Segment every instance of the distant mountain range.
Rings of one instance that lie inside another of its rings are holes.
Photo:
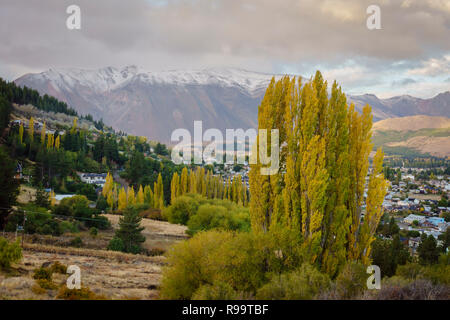
[[[375,123],[373,127],[373,132],[372,141],[376,147],[382,146],[384,151],[390,155],[407,155],[411,156],[415,155],[424,154],[450,159],[450,118],[419,115],[406,117],[385,119]]]
[[[257,124],[257,108],[273,75],[236,69],[209,69],[197,71],[182,71],[148,72],[133,65],[120,69],[109,67],[96,70],[71,69],[53,69],[37,74],[27,74],[14,81],[17,85],[30,87],[37,90],[42,94],[48,94],[66,102],[81,114],[89,113],[98,118],[102,118],[106,124],[131,134],[146,136],[153,140],[169,142],[172,131],[178,128],[193,130],[193,120],[202,120],[204,130],[208,128],[217,128],[225,132],[225,128],[255,128]],[[374,120],[422,114],[425,115],[450,117],[450,91],[429,99],[421,99],[408,96],[401,96],[388,99],[380,99],[373,95],[347,96],[354,103],[359,111],[367,103],[373,107]]]

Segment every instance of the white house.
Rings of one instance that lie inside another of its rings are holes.
[[[404,218],[403,221],[404,223],[411,224],[414,222],[412,221],[418,221],[421,225],[421,223],[425,222],[426,218],[427,217],[411,214]]]
[[[107,174],[105,173],[100,174],[92,173],[82,173],[78,176],[80,176],[82,182],[89,184],[94,184],[103,187],[106,182],[106,178]]]

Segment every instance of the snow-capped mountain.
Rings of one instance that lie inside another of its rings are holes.
[[[15,81],[17,85],[31,87],[43,94],[49,94],[65,102],[82,114],[90,113],[97,118],[103,118],[107,124],[131,134],[147,136],[152,139],[169,142],[172,131],[178,128],[185,128],[192,130],[194,120],[203,120],[203,128],[217,128],[223,131],[227,128],[239,128],[246,129],[256,127],[257,115],[257,107],[273,75],[236,69],[205,69],[207,70],[148,72],[133,65],[121,69],[110,67],[94,70],[88,70],[69,68],[53,69],[37,74],[26,74]]]
[[[21,86],[27,86],[37,90],[42,94],[48,94],[66,102],[81,114],[91,114],[97,119],[102,118],[109,125],[134,135],[143,135],[155,140],[170,142],[171,134],[176,128],[185,128],[192,131],[194,120],[202,120],[204,129],[217,128],[223,132],[228,128],[255,128],[257,124],[257,108],[273,75],[236,69],[210,69],[185,71],[177,70],[158,72],[149,72],[134,66],[128,66],[122,69],[111,67],[94,70],[68,68],[52,69],[36,74],[27,74],[14,81]],[[348,96],[349,101],[353,102],[360,111],[365,104],[371,105],[375,121],[388,118],[416,115],[444,116],[450,118],[450,92],[445,92],[431,99],[421,99],[408,96],[401,96],[388,99],[380,99],[374,95],[368,94],[356,96]]]
[[[222,69],[216,68],[201,70],[173,70],[158,72],[150,72],[140,69],[136,66],[132,65],[121,69],[110,67],[94,70],[69,68],[53,69],[38,74],[26,75],[16,80],[17,82],[26,77],[28,80],[31,76],[35,81],[51,81],[59,88],[69,89],[77,85],[90,87],[97,92],[104,92],[118,89],[126,85],[132,81],[140,81],[143,83],[151,85],[174,85],[178,86],[195,85],[217,85],[225,87],[236,87],[251,93],[265,88],[272,78],[271,74],[258,73],[237,69]]]

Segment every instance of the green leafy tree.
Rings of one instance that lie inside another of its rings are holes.
[[[22,250],[20,246],[19,239],[18,239],[13,243],[9,243],[5,238],[1,237],[0,238],[0,269],[6,270],[10,268],[12,262],[13,263],[18,262],[22,257]]]
[[[4,97],[0,95],[0,135],[2,135],[4,130],[8,127],[9,124],[10,116],[12,110],[12,106],[10,102]]]
[[[124,214],[124,216],[119,219],[119,229],[116,231],[114,239],[111,242],[109,248],[112,250],[119,248],[124,252],[137,254],[142,251],[141,243],[145,242],[145,237],[141,233],[144,228],[140,226],[141,221],[142,219],[139,215],[137,211],[132,209],[127,209]]]
[[[39,207],[46,208],[48,209],[50,206],[50,202],[49,195],[44,189],[42,185],[43,184],[40,184],[36,191],[36,195],[35,197],[34,204]]]
[[[9,156],[5,149],[0,145],[0,229],[3,229],[6,222],[6,219],[10,212],[12,207],[16,202],[17,197],[19,193],[19,180],[15,179],[16,169],[16,163]]]
[[[435,264],[438,262],[439,256],[439,250],[437,246],[437,242],[435,238],[431,235],[428,236],[428,237],[424,234],[422,234],[421,241],[418,248],[419,260],[420,264],[425,265]]]

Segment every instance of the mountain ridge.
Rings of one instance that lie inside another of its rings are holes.
[[[44,94],[49,94],[66,103],[82,114],[91,114],[96,118],[101,118],[109,125],[131,134],[144,136],[164,142],[170,142],[171,132],[178,128],[185,128],[192,131],[194,120],[202,120],[204,129],[217,128],[224,132],[228,128],[257,128],[257,109],[272,78],[278,79],[283,76],[230,68],[212,68],[201,70],[174,70],[150,72],[133,65],[122,68],[108,67],[97,69],[55,68],[39,73],[23,75],[14,81],[17,85],[30,87]],[[450,91],[429,99],[397,97],[381,99],[371,94],[347,96],[349,101],[354,103],[358,111],[368,103],[372,106],[375,121],[395,117],[422,114],[433,116],[450,116]]]

